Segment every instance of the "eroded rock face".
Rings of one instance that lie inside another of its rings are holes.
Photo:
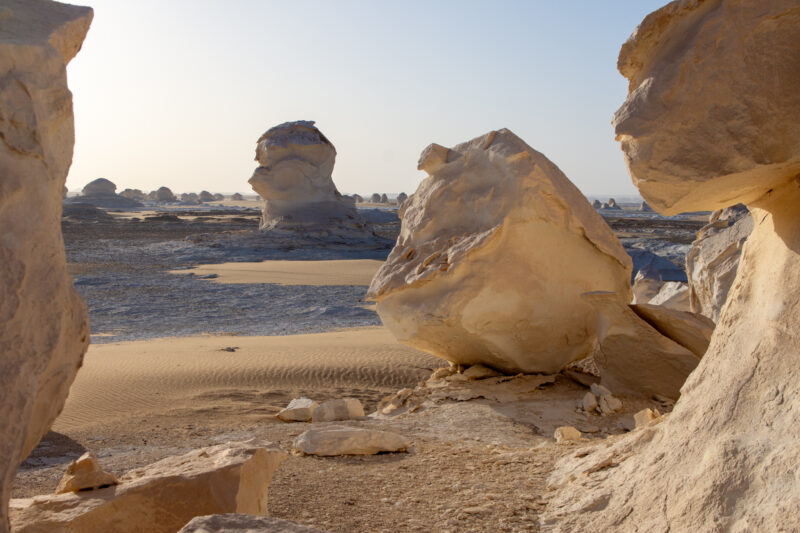
[[[67,87],[66,65],[78,52],[92,20],[92,9],[41,0],[5,0],[0,8],[0,225],[2,232],[0,239],[0,363],[0,516],[0,532],[8,529],[8,503],[10,487],[18,466],[48,430],[61,410],[89,342],[89,327],[86,306],[73,288],[72,279],[67,275],[60,223],[63,188],[72,159],[74,128],[71,94]]]
[[[727,299],[728,293],[735,279],[742,249],[753,228],[753,219],[746,207],[738,205],[713,213],[708,224],[700,230],[686,257],[686,265],[689,284],[689,298],[691,310],[704,315],[715,321],[719,319],[720,312]]]
[[[757,223],[744,245],[735,280],[705,355],[687,381],[673,411],[659,423],[588,449],[586,457],[560,460],[551,478],[551,497],[543,523],[564,531],[599,530],[634,531],[786,531],[800,529],[800,484],[796,473],[800,452],[800,366],[796,363],[800,336],[800,183],[797,165],[800,99],[800,9],[795,1],[746,2],[723,0],[715,2],[676,1],[648,16],[621,52],[620,68],[631,83],[631,96],[618,114],[618,129],[634,180],[650,204],[666,214],[694,208],[713,209],[743,201]],[[597,464],[612,465],[595,471]]]
[[[92,491],[43,496],[27,499],[11,500],[12,524],[15,532],[65,531],[80,533],[111,531],[122,533],[136,533],[140,532],[167,533],[178,531],[195,516],[226,513],[267,514],[268,489],[275,470],[286,457],[284,452],[270,444],[258,445],[246,442],[224,444],[196,450],[181,456],[171,457],[125,474],[119,480],[119,485]]]
[[[606,223],[568,179],[548,158],[531,148],[509,130],[494,131],[450,149],[434,144],[422,152],[419,167],[430,174],[400,210],[402,229],[394,249],[373,280],[368,293],[384,323],[401,342],[461,365],[481,364],[506,372],[556,372],[569,362],[584,357],[593,349],[597,312],[579,296],[595,289],[615,292],[627,303],[630,299],[631,260]]]
[[[371,235],[357,211],[353,200],[343,197],[337,189],[331,177],[335,161],[336,151],[333,145],[314,125],[313,121],[286,122],[270,129],[259,138],[256,150],[256,159],[260,164],[248,182],[264,201],[262,212],[261,229],[265,231],[287,231],[302,234],[328,233],[332,236],[366,237]]]

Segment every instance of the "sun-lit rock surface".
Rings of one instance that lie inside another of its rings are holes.
[[[689,282],[689,298],[691,310],[717,321],[735,279],[742,249],[753,228],[753,219],[746,207],[740,204],[714,213],[710,218],[709,224],[701,229],[686,257],[686,265]]]
[[[434,143],[423,152],[418,167],[430,174],[400,211],[402,229],[394,249],[373,280],[367,296],[377,302],[380,319],[401,342],[458,364],[481,364],[507,372],[553,372],[593,351],[597,314],[579,295],[592,290],[614,291],[626,304],[630,299],[631,260],[606,223],[558,167],[511,132],[503,128],[449,149]]]
[[[195,516],[228,513],[267,514],[268,488],[275,471],[287,455],[278,448],[270,444],[258,445],[246,442],[224,444],[196,450],[182,456],[170,457],[123,475],[116,486],[91,491],[41,496],[27,499],[11,500],[12,527],[18,533],[52,531],[79,533],[109,532],[122,533],[171,533],[177,531]]]
[[[92,19],[92,9],[41,0],[5,0],[0,7],[0,193],[0,264],[2,271],[0,284],[0,431],[0,531],[8,531],[7,508],[11,483],[18,466],[48,430],[61,410],[89,342],[89,324],[85,305],[73,288],[72,280],[67,274],[60,222],[64,183],[71,163],[74,138],[72,96],[67,86],[66,65],[79,51]]]
[[[118,480],[114,474],[105,471],[100,467],[96,455],[91,452],[87,452],[75,461],[70,462],[64,475],[60,481],[56,490],[56,494],[88,490],[92,490],[118,484]]]
[[[549,503],[541,521],[546,529],[568,531],[791,531],[800,529],[800,483],[796,474],[800,447],[800,366],[796,363],[800,336],[800,191],[798,156],[800,144],[800,9],[795,1],[746,2],[731,0],[700,2],[687,0],[672,3],[648,16],[621,50],[620,69],[630,81],[630,96],[617,115],[617,130],[635,182],[650,205],[665,214],[692,209],[716,209],[742,201],[752,212],[754,229],[744,245],[736,277],[704,357],[684,385],[673,411],[656,424],[583,450],[584,457],[569,456],[558,462],[550,479]]]
[[[297,452],[308,455],[327,456],[352,455],[372,455],[383,452],[399,452],[406,451],[410,445],[409,441],[400,435],[393,432],[345,426],[326,426],[319,428],[314,428],[304,432],[296,438],[293,444],[293,449]]]
[[[259,138],[256,149],[256,159],[259,165],[248,182],[264,201],[261,225],[262,231],[287,233],[305,237],[367,239],[374,237],[357,211],[353,199],[342,197],[331,178],[336,156],[334,145],[314,126],[314,121],[295,121],[281,124],[270,129]]]
[[[661,306],[649,304],[637,304],[629,306],[636,314],[663,335],[683,346],[699,357],[703,356],[707,349],[715,327],[714,322],[702,315],[685,311],[680,311]]]

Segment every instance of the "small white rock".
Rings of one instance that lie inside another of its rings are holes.
[[[360,418],[365,416],[363,406],[359,400],[351,398],[345,398],[325,401],[317,406],[312,413],[312,422],[323,422],[348,420]]]
[[[312,419],[313,411],[318,407],[318,403],[308,398],[298,398],[291,400],[287,407],[280,411],[276,416],[281,420],[288,422],[306,422]]]

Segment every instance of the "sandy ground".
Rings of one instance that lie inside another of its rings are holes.
[[[174,274],[192,274],[200,276],[216,275],[212,281],[219,283],[272,283],[284,285],[303,285],[316,286],[339,285],[369,285],[374,275],[383,263],[382,261],[365,259],[359,260],[286,261],[278,260],[249,263],[242,262],[202,265],[186,270],[169,271]]]

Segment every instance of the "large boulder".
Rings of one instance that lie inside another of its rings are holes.
[[[701,229],[686,256],[686,266],[689,284],[689,297],[691,310],[709,317],[714,321],[718,321],[721,310],[727,299],[728,293],[735,279],[743,246],[753,228],[753,219],[746,207],[741,205],[714,212],[710,218],[709,223]]]
[[[400,210],[402,228],[395,247],[372,281],[367,297],[375,300],[384,325],[403,343],[458,364],[481,364],[506,372],[556,372],[569,362],[584,357],[593,350],[597,315],[593,307],[579,297],[584,292],[596,290],[614,291],[626,303],[630,301],[631,260],[604,220],[556,165],[508,130],[502,128],[449,149],[434,143],[423,152],[418,167],[430,174]]]
[[[116,194],[116,184],[105,178],[98,178],[89,183],[83,188],[82,193],[83,196],[112,196]]]
[[[259,165],[248,182],[264,201],[260,226],[263,231],[290,232],[300,235],[319,234],[323,236],[367,238],[372,236],[355,207],[354,200],[343,197],[337,189],[331,177],[336,155],[335,147],[314,125],[313,121],[286,122],[270,129],[257,140],[256,159]]]
[[[681,397],[668,417],[658,423],[583,450],[580,458],[571,454],[555,464],[543,524],[562,531],[799,531],[800,485],[797,466],[800,455],[800,367],[797,354],[800,341],[800,113],[800,10],[795,0],[701,2],[684,0],[669,4],[647,17],[622,49],[619,66],[630,82],[630,96],[617,115],[617,130],[635,183],[653,208],[668,213],[699,209],[715,210],[737,202],[745,203],[751,212],[755,227],[744,245],[736,277],[705,355],[683,386]]]
[[[105,531],[119,533],[172,533],[180,529],[196,516],[227,513],[243,513],[266,516],[268,490],[274,471],[288,455],[271,444],[258,445],[246,442],[224,444],[196,450],[181,456],[170,457],[142,468],[130,471],[121,477],[118,485],[97,490],[42,496],[27,499],[11,500],[12,525],[15,532],[61,531],[75,533],[91,533]]]
[[[89,342],[89,326],[86,306],[75,290],[67,271],[61,229],[62,196],[74,144],[74,126],[71,94],[67,86],[66,65],[79,51],[92,19],[92,9],[41,0],[5,0],[0,8],[0,224],[3,236],[0,243],[0,413],[0,532],[8,530],[8,502],[12,481],[20,464],[48,430],[61,410]]]
[[[203,190],[199,194],[198,198],[200,202],[211,202],[215,201],[214,195],[207,191]]]
[[[164,203],[174,202],[178,200],[177,199],[171,190],[167,186],[163,186],[158,189],[150,193],[149,198],[157,202]]]

